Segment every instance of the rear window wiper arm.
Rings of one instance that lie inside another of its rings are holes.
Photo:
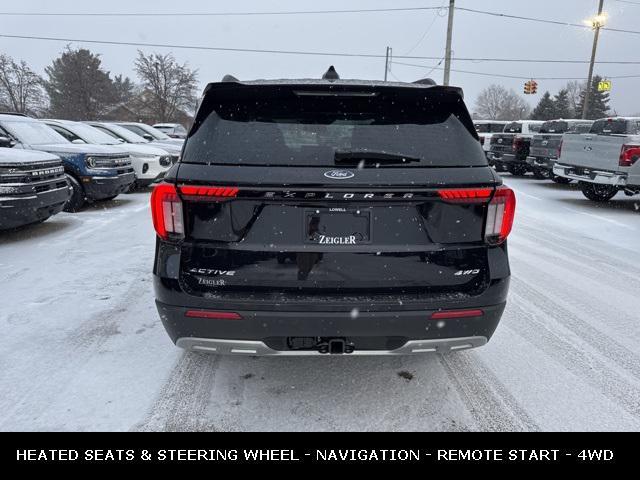
[[[413,156],[396,153],[392,153],[380,151],[372,151],[364,149],[359,149],[357,150],[337,150],[334,157],[335,163],[359,163],[363,161],[365,162],[378,163],[407,163],[420,162],[422,159]]]

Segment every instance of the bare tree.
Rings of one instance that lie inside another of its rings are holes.
[[[159,122],[175,121],[177,113],[181,110],[191,111],[196,102],[197,70],[190,69],[187,63],[180,65],[172,54],[163,54],[154,53],[146,56],[142,51],[138,51],[138,57],[135,62],[135,68],[143,87],[148,91],[149,97],[147,101],[149,108]]]
[[[579,107],[581,94],[585,90],[586,82],[576,81],[569,81],[565,87],[568,93],[569,105],[571,112],[571,116],[575,117],[579,116],[581,108]]]
[[[21,113],[32,114],[36,114],[43,110],[46,106],[44,105],[46,98],[43,87],[43,82],[42,78],[29,68],[25,61],[17,62],[7,55],[0,55],[0,105],[4,108]]]
[[[531,112],[531,108],[525,100],[513,90],[508,90],[500,85],[492,84],[481,92],[476,101],[476,111],[479,116],[484,119],[507,120],[515,120],[529,117]]]

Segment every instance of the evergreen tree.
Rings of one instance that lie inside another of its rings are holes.
[[[554,100],[551,97],[551,95],[549,91],[545,92],[540,101],[533,111],[531,118],[533,120],[549,120],[557,118]]]
[[[569,96],[569,92],[565,89],[561,89],[555,96],[553,100],[554,104],[556,118],[562,118],[567,119],[572,117],[572,111]]]
[[[609,112],[609,106],[610,96],[608,92],[602,92],[598,91],[598,85],[603,78],[597,75],[593,77],[591,88],[590,99],[586,118],[594,120],[597,119],[607,117]],[[584,103],[586,92],[581,92],[576,114],[581,117],[584,109]]]
[[[118,93],[109,73],[102,68],[100,57],[86,49],[73,50],[68,47],[60,57],[54,60],[52,64],[45,69],[48,79],[45,83],[45,87],[50,97],[50,115],[56,118],[75,120],[83,120],[98,119],[107,108],[118,102]]]

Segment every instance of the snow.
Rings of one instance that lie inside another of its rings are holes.
[[[575,187],[506,176],[504,181],[518,193],[517,217],[509,248],[513,276],[508,306],[497,332],[487,347],[446,356],[281,358],[222,357],[184,352],[174,347],[162,327],[154,306],[151,282],[154,236],[149,214],[148,191],[119,196],[115,201],[97,204],[77,214],[62,213],[40,225],[17,232],[0,234],[0,325],[3,339],[0,349],[0,430],[545,430],[640,430],[640,198],[620,195],[607,205],[588,202]]]

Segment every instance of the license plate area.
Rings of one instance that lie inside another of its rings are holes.
[[[305,243],[319,245],[359,245],[371,243],[371,210],[353,208],[349,209],[339,208],[327,208],[323,209],[304,210],[304,225],[303,238]]]

